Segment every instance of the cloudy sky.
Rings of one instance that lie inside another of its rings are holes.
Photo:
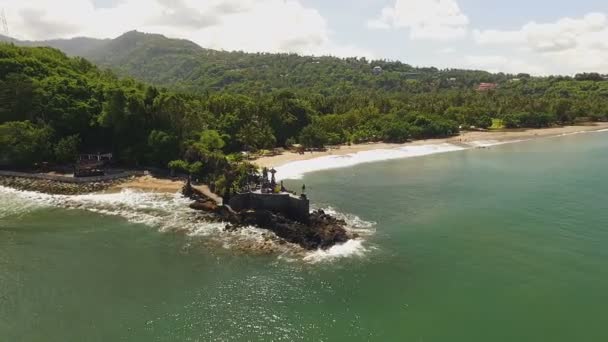
[[[461,67],[510,72],[529,72],[535,74],[570,74],[586,71],[608,72],[608,0],[333,0],[0,0],[0,7],[5,10],[11,37],[33,40],[84,36],[112,38],[132,29],[189,39],[204,47],[229,50],[294,52],[319,55],[354,56],[396,59],[418,66]]]

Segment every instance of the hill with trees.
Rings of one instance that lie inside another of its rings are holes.
[[[66,40],[55,40],[36,42],[10,41],[19,46],[50,46],[61,50],[71,56],[84,57],[101,67],[109,68],[121,76],[129,76],[153,84],[191,92],[224,91],[246,94],[256,94],[285,89],[297,92],[319,92],[325,95],[369,91],[422,93],[440,89],[473,88],[481,82],[505,82],[516,76],[468,70],[439,70],[433,67],[419,68],[397,61],[375,60],[370,62],[364,58],[339,58],[328,56],[317,57],[292,54],[253,53],[220,51],[202,48],[191,41],[167,38],[161,35],[130,31],[113,40],[99,40],[88,38],[77,38]],[[381,67],[380,74],[374,73],[374,67]]]
[[[308,147],[321,147],[328,144],[356,143],[377,141],[404,142],[413,139],[444,137],[458,134],[460,127],[488,128],[494,119],[500,119],[508,128],[545,127],[585,120],[608,121],[608,83],[600,74],[581,74],[574,78],[514,76],[474,71],[458,71],[414,68],[403,63],[276,54],[254,54],[205,50],[188,41],[170,40],[158,35],[144,35],[143,43],[139,33],[129,33],[116,40],[103,42],[106,55],[95,57],[101,65],[122,64],[113,68],[119,73],[150,80],[152,84],[126,77],[121,77],[80,57],[69,57],[54,48],[17,47],[16,43],[0,44],[0,165],[11,168],[27,168],[43,162],[62,164],[72,162],[78,153],[112,152],[120,163],[127,166],[149,165],[185,170],[226,187],[240,182],[250,166],[240,163],[240,151],[266,149],[300,143]],[[495,81],[499,87],[486,91],[475,91],[475,84],[481,81]],[[379,65],[383,71],[374,73],[371,66]],[[137,69],[141,57],[147,61]],[[165,42],[158,47],[157,40]]]

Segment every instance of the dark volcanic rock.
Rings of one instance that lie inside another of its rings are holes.
[[[218,209],[218,205],[214,202],[216,201],[209,200],[205,200],[207,201],[196,201],[191,204],[190,203],[190,208],[197,210],[208,212],[216,212]]]
[[[305,224],[288,219],[280,215],[267,211],[247,211],[239,213],[241,220],[241,225],[251,225],[256,226],[273,231],[276,235],[285,240],[292,243],[296,243],[306,249],[312,250],[319,249],[327,249],[337,244],[345,243],[350,239],[355,237],[348,233],[345,228],[346,222],[334,218],[326,214],[322,211],[317,211],[311,214],[309,223]]]

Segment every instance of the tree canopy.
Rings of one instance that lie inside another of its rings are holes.
[[[582,74],[574,78],[495,74],[477,71],[416,68],[397,62],[274,54],[221,53],[198,48],[182,41],[170,41],[171,53],[156,52],[151,61],[173,55],[179,50],[181,55],[206,54],[206,59],[193,58],[191,74],[183,76],[164,64],[144,72],[151,85],[101,69],[81,57],[71,58],[52,48],[18,47],[12,44],[0,44],[0,164],[9,167],[28,167],[41,162],[69,163],[79,153],[112,152],[123,165],[146,165],[164,167],[181,170],[211,179],[229,175],[231,164],[240,159],[240,152],[286,146],[298,142],[312,149],[332,144],[380,141],[394,142],[456,135],[461,127],[489,128],[494,119],[499,119],[509,128],[544,127],[584,120],[608,120],[608,82],[594,74]],[[497,89],[477,92],[475,85],[483,81],[498,83]],[[152,36],[146,46],[154,46],[156,40],[163,42],[167,38]],[[376,64],[384,70],[379,76],[370,72]],[[130,69],[132,63],[126,60],[122,67]],[[130,41],[123,42],[123,48],[131,49]],[[138,72],[128,71],[131,76],[138,76]],[[135,33],[128,39],[139,39]]]

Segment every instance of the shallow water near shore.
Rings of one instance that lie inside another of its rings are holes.
[[[186,220],[179,197],[158,198],[136,193],[111,194],[104,197],[85,196],[74,199],[0,190],[0,341],[244,341],[249,340],[458,341],[606,341],[605,307],[608,302],[608,196],[608,132],[584,134],[361,165],[307,174],[302,179],[286,182],[296,189],[305,182],[311,199],[320,207],[347,214],[353,228],[365,233],[361,241],[329,251],[297,255],[281,250],[260,254],[237,246],[259,239],[262,233],[250,229],[250,239],[221,234],[221,228]]]

